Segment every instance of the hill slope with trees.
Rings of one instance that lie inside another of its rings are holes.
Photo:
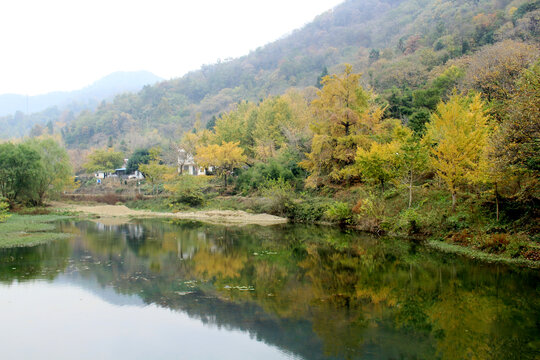
[[[51,125],[59,121],[72,118],[83,110],[93,110],[104,100],[109,100],[119,94],[127,92],[138,92],[144,85],[152,85],[162,80],[158,76],[146,71],[136,72],[116,72],[108,75],[96,81],[92,84],[80,90],[54,92],[41,95],[30,96],[13,94],[6,94],[0,95],[0,127],[4,130],[0,134],[0,139],[27,135],[34,125],[44,126],[51,120]]]
[[[363,85],[368,86],[382,96],[380,100],[389,104],[389,115],[423,123],[443,92],[455,86],[462,87],[474,85],[475,69],[480,69],[482,58],[475,55],[484,48],[500,43],[507,44],[495,50],[495,55],[518,48],[529,53],[525,63],[536,57],[540,13],[538,1],[508,0],[469,0],[447,1],[421,0],[349,0],[316,18],[313,22],[285,37],[258,49],[243,57],[210,65],[203,65],[200,70],[189,73],[180,78],[146,87],[138,93],[118,96],[112,101],[101,105],[94,111],[83,112],[77,118],[60,125],[66,145],[81,147],[104,144],[110,136],[132,148],[141,146],[135,138],[143,132],[148,145],[176,140],[200,118],[203,124],[218,116],[240,101],[257,101],[271,95],[283,94],[288,88],[304,88],[317,85],[322,74],[342,71],[340,64],[351,63],[356,72],[363,72]],[[457,73],[444,72],[453,64],[459,68]],[[446,78],[436,80],[442,73]],[[417,89],[425,92],[413,94]]]

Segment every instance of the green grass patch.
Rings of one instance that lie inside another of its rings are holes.
[[[524,266],[532,268],[540,268],[540,262],[530,260],[521,258],[512,258],[501,255],[488,253],[475,249],[455,244],[451,244],[435,240],[430,240],[425,244],[430,248],[447,253],[451,253],[467,257],[467,258],[476,259],[484,262],[493,263],[500,263],[512,265]]]
[[[124,205],[131,209],[138,210],[145,210],[157,212],[170,212],[171,210],[170,206],[168,206],[165,198],[158,197],[160,198],[156,198],[136,200],[126,202]]]
[[[23,247],[40,245],[51,241],[68,238],[69,234],[55,232],[55,227],[51,222],[70,218],[70,216],[50,214],[48,215],[26,215],[12,214],[5,223],[0,223],[0,248],[15,247]]]

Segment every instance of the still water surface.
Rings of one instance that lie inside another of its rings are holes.
[[[285,225],[266,227],[251,226],[231,228],[193,223],[173,223],[162,220],[138,220],[128,224],[108,224],[87,221],[58,223],[62,231],[73,234],[72,238],[37,247],[0,250],[0,359],[474,359],[538,359],[540,355],[540,277],[537,271],[474,263],[465,259],[430,252],[421,246],[401,240],[380,238],[328,228]]]

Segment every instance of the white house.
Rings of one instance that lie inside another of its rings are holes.
[[[206,175],[206,169],[198,166],[195,162],[193,155],[187,152],[183,149],[178,149],[178,173],[193,175]]]
[[[99,171],[95,173],[95,177],[99,179],[103,179],[108,176],[107,175],[108,173],[103,171]]]
[[[128,179],[137,179],[139,180],[144,179],[144,175],[140,172],[141,171],[135,170],[134,174],[128,175]]]

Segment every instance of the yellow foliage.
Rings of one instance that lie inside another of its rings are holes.
[[[243,254],[225,254],[217,252],[212,252],[208,249],[201,249],[195,254],[194,259],[195,266],[194,271],[196,275],[206,280],[214,278],[222,279],[226,278],[233,279],[239,277],[242,269],[243,269],[248,258]]]
[[[244,154],[244,150],[239,146],[240,142],[222,142],[222,145],[213,144],[197,148],[196,162],[201,166],[206,168],[210,167],[214,167],[219,174],[225,177],[225,183],[227,183],[227,175],[247,161],[247,158]]]
[[[317,97],[312,103],[314,118],[311,127],[314,134],[310,153],[306,153],[306,159],[299,164],[311,173],[306,181],[307,186],[315,187],[327,182],[353,181],[357,173],[351,166],[353,166],[358,148],[368,148],[372,142],[370,138],[384,129],[382,120],[384,109],[377,106],[371,101],[372,94],[364,90],[359,84],[360,74],[353,74],[351,65],[346,65],[344,73],[340,75],[332,75],[322,78],[323,88],[317,92]]]
[[[478,93],[469,103],[465,97],[455,94],[445,103],[439,103],[437,110],[433,115],[431,121],[427,126],[426,139],[433,144],[431,151],[431,162],[438,175],[445,183],[452,196],[454,207],[459,186],[478,183],[486,180],[487,172],[487,157],[489,128],[488,119],[484,111],[484,105]]]

